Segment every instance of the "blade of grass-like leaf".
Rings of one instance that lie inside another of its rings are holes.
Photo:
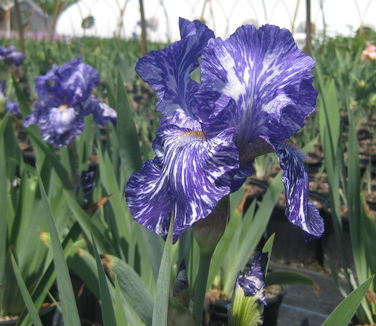
[[[230,195],[230,204],[231,214],[230,219],[224,233],[218,243],[212,257],[208,278],[207,286],[211,285],[216,275],[219,271],[220,267],[223,262],[223,259],[230,247],[233,237],[242,218],[241,213],[237,208],[242,198],[245,190],[241,187],[238,191]]]
[[[102,266],[101,262],[96,245],[92,236],[92,242],[95,259],[96,261],[99,280],[100,297],[103,322],[104,325],[111,325],[115,326],[117,325],[115,316],[115,312],[113,306],[112,298],[108,287],[107,278]]]
[[[78,204],[70,193],[64,190],[64,195],[67,203],[73,214],[73,216],[77,221],[88,238],[92,234],[101,251],[105,251],[109,252],[112,248],[111,244],[108,240],[104,233],[102,233],[100,229],[94,224],[90,222],[90,217]]]
[[[8,231],[7,224],[8,224],[7,219],[8,191],[6,171],[6,162],[4,152],[4,140],[3,135],[0,135],[0,154],[2,158],[0,161],[0,189],[2,189],[0,196],[0,226],[1,224],[0,231],[0,284],[5,283],[6,275],[6,267],[7,245],[7,229]]]
[[[115,313],[117,322],[119,325],[126,326],[128,325],[128,322],[123,308],[122,301],[120,286],[118,280],[116,276],[115,278]]]
[[[353,291],[341,302],[329,316],[321,326],[344,326],[348,324],[355,313],[366,293],[373,280],[374,277],[372,276],[358,287],[358,288]]]
[[[23,117],[24,117],[30,113],[30,107],[29,107],[27,98],[25,96],[23,91],[20,87],[20,85],[14,77],[13,80],[13,85],[16,95],[18,102],[19,100],[20,107]]]
[[[120,147],[119,149],[123,164],[123,168],[127,170],[127,180],[133,172],[141,167],[141,157],[138,138],[137,132],[132,113],[130,109],[128,98],[125,90],[124,83],[120,74],[118,74],[117,83],[116,105],[118,116],[116,128],[116,134],[117,134]]]
[[[63,250],[61,245],[59,239],[46,193],[42,181],[39,176],[39,185],[43,200],[45,204],[49,230],[51,238],[52,250],[54,258],[55,268],[57,278],[57,282],[63,317],[65,325],[76,326],[81,326],[80,320],[76,304],[75,297],[67,265],[65,259]]]
[[[149,292],[146,287],[143,281],[135,271],[127,264],[125,262],[114,256],[106,255],[102,255],[102,263],[113,280],[117,277],[122,294],[125,299],[143,321],[147,325],[152,325],[153,306],[153,302]]]
[[[50,148],[48,148],[46,144],[42,142],[38,136],[36,134],[36,129],[32,127],[28,127],[30,128],[25,129],[27,133],[30,137],[34,148],[36,147],[45,154],[55,170],[57,175],[66,189],[72,189],[72,184],[71,184],[68,171],[65,168],[61,163],[57,157],[55,153],[52,152]]]
[[[20,291],[28,311],[30,315],[31,319],[35,326],[43,326],[38,313],[35,307],[31,297],[28,291],[25,283],[23,279],[14,257],[12,253],[11,256],[11,260],[14,273]]]
[[[317,288],[317,286],[313,280],[313,279],[306,275],[298,272],[288,271],[273,271],[275,272],[271,272],[266,275],[266,283],[267,285],[278,284],[296,284],[312,286],[312,287]]]
[[[88,288],[99,300],[100,294],[98,283],[98,279],[96,263],[94,257],[88,252],[75,244],[68,254],[67,259],[68,266],[85,284]]]
[[[268,259],[267,264],[265,270],[267,274],[269,264],[271,258],[273,245],[275,237],[275,233],[273,233],[268,239],[264,245],[261,252],[269,254],[268,255]]]
[[[354,121],[351,112],[349,114],[349,130],[348,151],[349,155],[348,166],[348,177],[347,192],[349,212],[349,222],[351,243],[357,277],[360,284],[367,279],[369,267],[367,262],[366,253],[366,229],[367,225],[363,211],[361,196],[361,181],[359,161],[359,152]],[[372,314],[366,302],[362,301],[361,306],[367,316],[369,322],[373,322]]]
[[[275,178],[272,184],[268,188],[267,192],[265,193],[262,201],[252,221],[252,225],[244,224],[244,233],[236,255],[232,261],[230,266],[227,271],[228,272],[224,286],[225,293],[231,293],[238,271],[242,270],[245,265],[248,261],[257,244],[260,240],[263,233],[264,232],[279,196],[283,189],[283,185],[281,179],[281,171]]]
[[[164,249],[156,286],[157,287],[155,296],[154,300],[153,313],[153,317],[152,326],[167,326],[168,308],[168,303],[170,287],[171,269],[171,259],[172,245],[173,223],[173,219],[171,218],[169,230]]]

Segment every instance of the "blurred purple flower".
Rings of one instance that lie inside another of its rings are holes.
[[[86,203],[90,202],[90,199],[94,188],[96,184],[95,177],[95,171],[91,170],[87,170],[89,171],[84,171],[81,173],[80,182],[78,186],[77,187],[77,191],[81,190],[83,194],[84,202]]]
[[[85,126],[84,121],[84,117],[89,114],[92,114],[96,123],[103,125],[110,121],[116,123],[116,111],[91,95],[92,90],[98,85],[99,76],[95,69],[89,65],[83,63],[81,57],[77,57],[60,67],[56,65],[44,75],[36,77],[35,82],[35,86],[38,98],[34,105],[33,112],[25,119],[24,124],[27,127],[33,124],[38,124],[41,130],[42,138],[56,148],[66,146],[76,137],[81,134]]]
[[[20,115],[21,113],[20,107],[18,102],[15,102],[9,101],[5,103],[5,107],[10,114],[15,115]]]
[[[3,101],[7,99],[6,90],[6,81],[4,80],[0,80],[0,101]]]
[[[313,60],[298,49],[289,31],[275,26],[266,25],[258,29],[249,25],[241,27],[225,41],[214,37],[214,33],[198,21],[179,20],[181,39],[159,51],[152,51],[137,62],[136,71],[158,94],[157,110],[163,115],[153,146],[156,156],[154,160],[147,161],[139,172],[132,175],[125,189],[127,204],[136,221],[155,233],[166,236],[170,219],[174,217],[174,241],[188,227],[209,215],[224,196],[236,190],[251,173],[251,162],[240,163],[240,156],[255,143],[261,143],[278,154],[283,172],[283,180],[286,190],[287,214],[290,221],[312,236],[319,237],[323,231],[323,222],[316,208],[308,200],[308,180],[302,156],[294,147],[281,144],[304,126],[304,119],[314,111],[317,93],[313,88],[311,70],[314,65]],[[199,65],[201,56],[201,84],[192,80],[190,75]]]
[[[12,46],[4,47],[0,46],[0,61],[5,60],[3,61],[10,62],[15,65],[18,66],[22,64],[24,59],[24,54],[18,51],[17,51],[15,47],[11,45]]]
[[[266,264],[267,266],[268,257],[267,253],[256,252],[253,258],[249,271],[246,273],[239,273],[236,282],[236,286],[240,286],[243,290],[245,296],[251,296],[256,297],[259,302],[265,305],[266,303],[265,282]]]

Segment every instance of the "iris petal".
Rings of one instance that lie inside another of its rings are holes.
[[[83,117],[77,114],[77,112],[72,108],[51,108],[38,122],[40,127],[41,133],[43,140],[47,142],[52,144],[55,148],[66,146],[76,137],[81,134],[84,128],[84,124]]]
[[[266,267],[268,259],[267,253],[256,252],[253,258],[250,268],[248,272],[244,274],[240,273],[237,279],[237,283],[243,290],[245,296],[256,296],[261,303],[266,304],[265,283],[265,279]]]
[[[179,110],[169,117],[163,120],[157,134],[155,145],[157,156],[153,161],[146,162],[140,172],[134,174],[130,179],[125,190],[128,206],[136,221],[156,233],[164,236],[167,234],[170,218],[174,216],[174,241],[176,241],[182,232],[188,227],[209,215],[215,207],[220,199],[229,194],[232,180],[226,175],[239,168],[239,161],[238,150],[233,141],[234,129],[226,129],[216,137],[207,139],[200,128],[200,124],[186,116],[183,112]]]
[[[98,84],[99,80],[99,76],[95,69],[89,65],[83,63],[81,57],[77,57],[60,67],[55,65],[53,68],[44,75],[39,76],[35,78],[35,86],[39,99],[43,100],[48,106],[58,106],[62,104],[70,106],[74,106],[88,99],[92,91]]]
[[[317,93],[312,86],[311,70],[315,62],[298,49],[289,31],[276,26],[266,25],[258,29],[250,25],[239,27],[236,32],[224,41],[219,38],[210,40],[202,55],[202,83],[213,92],[227,96],[234,100],[236,104],[233,108],[231,123],[237,130],[237,144],[241,147],[258,137],[263,136],[279,141],[283,141],[289,138],[304,125],[304,119],[314,111]]]
[[[162,50],[149,52],[147,55],[139,60],[136,66],[137,73],[156,91],[158,98],[157,109],[165,115],[169,115],[177,109],[182,109],[190,116],[192,116],[190,107],[191,95],[198,85],[190,78],[190,73],[199,66],[198,60],[209,39],[214,37],[214,33],[206,26],[197,20],[192,22],[181,18],[179,23],[181,34],[181,40],[170,45]]]
[[[304,161],[305,159],[304,154],[294,147],[290,145],[276,144],[272,144],[279,158],[281,167],[283,171],[283,175],[282,180],[285,186],[286,204],[286,214],[291,222],[309,234],[314,237],[320,237],[324,230],[324,225],[323,220],[314,204],[310,203],[308,198],[309,186],[308,176],[305,167]]]

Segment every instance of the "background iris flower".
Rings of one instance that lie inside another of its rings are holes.
[[[308,181],[301,153],[296,148],[283,144],[304,125],[304,119],[314,111],[317,92],[313,89],[311,71],[314,61],[298,49],[289,31],[268,24],[258,29],[252,26],[242,26],[225,41],[218,38],[203,24],[198,21],[190,22],[180,18],[181,40],[170,45],[163,50],[151,52],[139,61],[136,68],[139,75],[154,88],[158,96],[157,110],[163,114],[153,147],[156,154],[155,159],[145,163],[141,170],[130,178],[125,190],[128,206],[136,221],[157,234],[166,235],[171,217],[174,217],[174,241],[188,227],[209,215],[224,196],[237,189],[251,173],[252,158],[274,149],[279,157],[283,171],[283,181],[286,189],[287,215],[291,221],[312,236],[320,236],[323,231],[323,222],[316,209],[308,200]],[[191,71],[201,66],[201,84],[197,83],[190,78]],[[242,154],[251,151],[251,155],[245,160],[240,160]]]
[[[103,125],[110,121],[116,123],[116,111],[90,94],[98,84],[99,80],[99,76],[95,69],[89,65],[83,63],[81,57],[77,57],[60,67],[56,65],[44,75],[36,77],[35,82],[35,86],[38,98],[34,105],[33,112],[25,119],[24,124],[27,127],[33,124],[38,124],[41,130],[42,138],[55,147],[67,146],[74,138],[81,134],[85,126],[84,121],[84,117],[89,114],[92,114],[95,122],[99,124]]]
[[[25,57],[23,53],[16,50],[15,46],[11,46],[13,45],[6,47],[0,46],[0,61],[4,61],[9,62],[17,66],[21,65],[23,63],[24,57]]]
[[[9,101],[5,103],[5,107],[10,114],[15,115],[20,115],[21,113],[20,107],[18,102],[10,101]]]

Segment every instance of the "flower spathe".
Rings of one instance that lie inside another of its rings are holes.
[[[99,124],[103,125],[110,121],[115,123],[116,119],[116,112],[106,104],[97,99],[91,95],[92,91],[98,84],[99,80],[99,76],[95,69],[89,65],[83,63],[81,57],[77,57],[61,66],[55,66],[44,75],[36,77],[35,82],[35,86],[38,98],[34,105],[32,114],[26,118],[24,123],[26,127],[32,124],[38,124],[40,128],[43,139],[57,148],[68,145],[74,138],[81,134],[85,127],[84,118],[87,114],[92,114],[95,122]]]
[[[154,145],[156,159],[145,163],[142,169],[131,177],[125,191],[129,208],[137,221],[158,234],[166,235],[170,217],[175,217],[174,240],[188,227],[209,215],[224,196],[237,189],[251,172],[251,161],[240,164],[239,157],[253,142],[262,141],[275,150],[280,159],[284,175],[288,210],[287,214],[291,222],[313,236],[320,236],[323,231],[323,222],[316,209],[308,200],[308,182],[302,158],[292,147],[281,147],[283,143],[304,126],[304,119],[314,111],[317,93],[312,84],[313,79],[311,73],[314,64],[313,60],[298,49],[289,31],[268,24],[258,29],[249,25],[241,27],[226,40],[215,38],[212,32],[203,24],[197,21],[190,22],[181,18],[180,25],[182,39],[159,51],[152,51],[138,62],[136,72],[156,90],[158,101],[157,108],[163,115]],[[198,67],[201,56],[201,84],[190,79],[191,72]]]

